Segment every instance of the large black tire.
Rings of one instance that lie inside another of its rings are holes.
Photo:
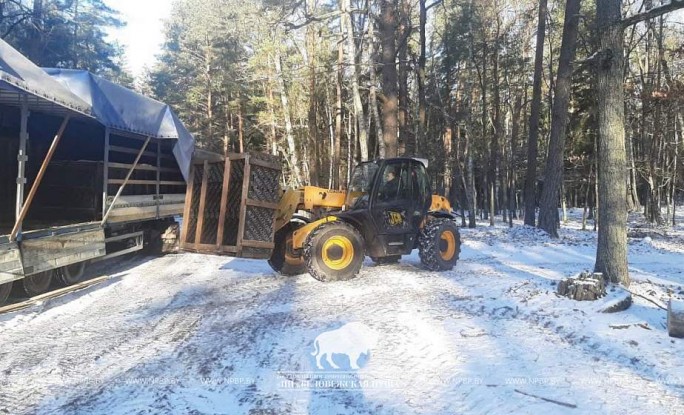
[[[352,226],[339,220],[322,224],[312,231],[307,238],[304,248],[304,257],[308,271],[314,278],[320,281],[345,281],[354,278],[358,273],[362,265],[365,253],[363,236]]]
[[[0,305],[3,305],[7,300],[8,299],[12,289],[13,283],[14,282],[7,282],[9,283],[0,284]]]
[[[419,236],[419,255],[423,264],[427,269],[432,271],[445,270],[451,270],[459,258],[461,241],[458,227],[453,221],[443,218],[429,220],[422,230]]]
[[[50,270],[27,276],[22,280],[24,290],[29,297],[39,295],[49,291],[55,272],[54,270]]]
[[[84,261],[59,268],[56,274],[58,282],[63,286],[67,286],[75,284],[79,282],[83,279],[84,272],[87,265],[87,261]]]
[[[292,248],[292,233],[301,227],[305,224],[297,222],[290,222],[275,233],[274,240],[274,249],[268,262],[273,270],[287,276],[293,276],[303,274],[307,272],[307,267],[301,251],[295,252]]]
[[[379,265],[384,265],[397,263],[401,260],[401,255],[390,255],[392,256],[380,257],[371,257],[372,261]]]

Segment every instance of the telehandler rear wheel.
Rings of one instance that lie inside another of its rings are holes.
[[[287,276],[293,276],[306,273],[307,267],[301,252],[297,253],[292,249],[292,242],[293,232],[304,225],[296,222],[291,222],[275,232],[274,241],[274,249],[268,262],[273,270]]]
[[[419,255],[423,264],[427,269],[432,271],[445,270],[451,270],[458,260],[461,244],[459,230],[455,223],[449,219],[441,218],[429,220],[419,235]]]
[[[339,220],[323,224],[314,229],[307,238],[304,249],[304,257],[309,273],[316,279],[320,281],[343,281],[352,279],[357,275],[362,265],[365,254],[363,236],[352,226]]]

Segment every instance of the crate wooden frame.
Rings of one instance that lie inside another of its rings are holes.
[[[192,163],[186,194],[181,237],[181,249],[189,251],[244,257],[268,258],[264,255],[254,255],[253,251],[248,252],[243,248],[258,248],[270,251],[274,248],[275,212],[279,204],[249,198],[250,181],[252,176],[252,167],[256,166],[277,171],[279,176],[282,169],[280,164],[260,159],[254,153],[232,153],[225,157],[221,192],[219,216],[217,225],[216,240],[214,244],[202,243],[204,228],[207,193],[210,165],[216,163],[205,160]],[[228,202],[231,190],[230,185],[232,164],[239,160],[244,160],[244,165],[239,208],[237,238],[235,245],[224,245],[225,222],[227,216]],[[265,208],[273,211],[273,224],[271,228],[270,241],[249,240],[245,238],[246,215],[248,207],[256,207]],[[195,192],[195,174],[199,165],[203,166],[196,221],[191,221],[193,196]],[[194,222],[194,233],[190,233],[190,222]],[[187,240],[188,235],[193,235],[192,240]]]

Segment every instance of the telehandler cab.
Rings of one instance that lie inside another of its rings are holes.
[[[296,275],[308,272],[319,281],[349,280],[357,275],[367,254],[376,263],[393,263],[418,247],[421,261],[429,270],[449,270],[456,264],[460,251],[460,235],[449,202],[442,196],[432,195],[426,169],[427,162],[410,158],[392,158],[361,163],[355,167],[347,191],[329,190],[311,186],[285,192],[278,205],[275,228],[274,246],[269,263],[274,270],[286,275]]]

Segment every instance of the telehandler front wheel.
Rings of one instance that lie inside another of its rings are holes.
[[[363,236],[352,226],[339,220],[323,224],[313,230],[307,238],[304,249],[304,257],[309,273],[316,279],[320,281],[343,281],[352,279],[357,275],[362,265],[365,253]]]
[[[456,263],[459,257],[461,244],[459,230],[452,220],[442,218],[429,220],[422,230],[419,237],[419,255],[423,264],[427,269],[432,271],[445,270],[451,270]]]
[[[290,222],[275,233],[274,240],[274,249],[268,262],[273,270],[287,276],[293,276],[302,274],[307,271],[307,267],[301,252],[295,252],[292,247],[292,242],[293,232],[304,225],[296,222]]]

